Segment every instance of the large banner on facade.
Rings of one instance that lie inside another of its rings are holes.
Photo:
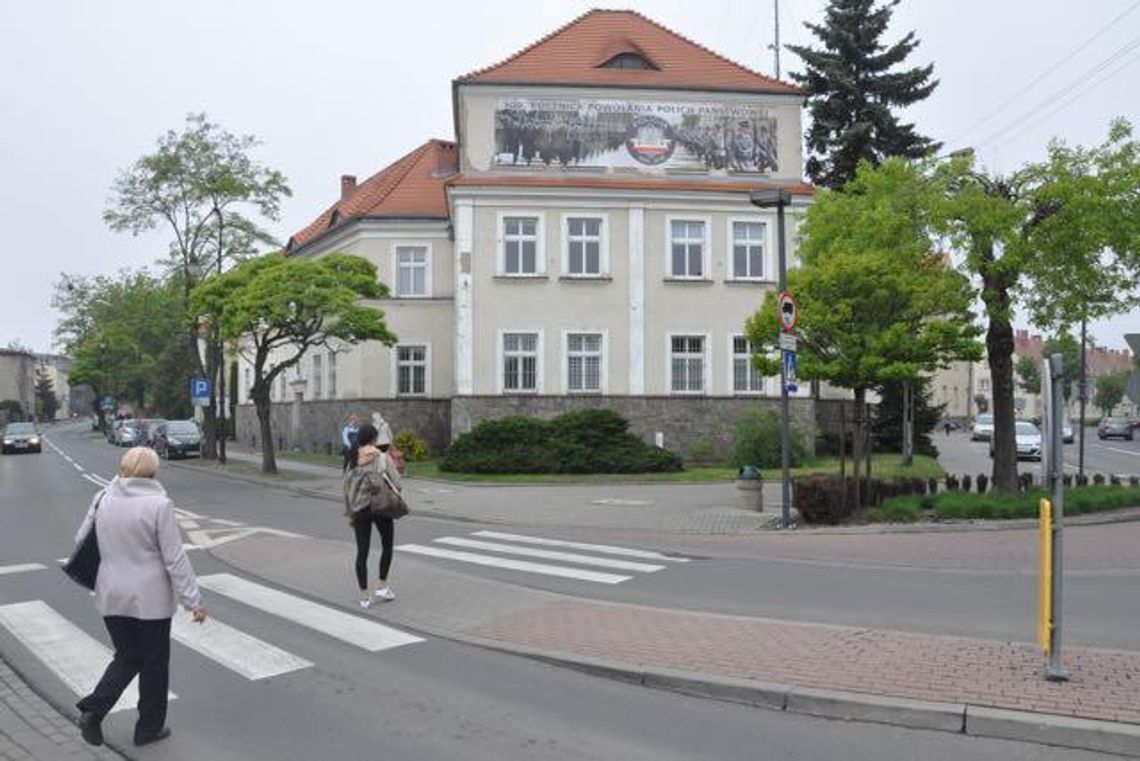
[[[495,111],[495,161],[497,165],[537,166],[546,165],[644,168],[649,167],[700,171],[723,170],[738,172],[764,173],[778,171],[776,119],[765,108],[737,103],[689,103],[607,100],[559,100],[500,98]]]

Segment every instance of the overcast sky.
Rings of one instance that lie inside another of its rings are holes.
[[[138,238],[110,232],[100,220],[115,173],[152,148],[161,132],[182,127],[187,112],[204,112],[231,132],[256,135],[264,142],[255,157],[286,174],[294,192],[278,222],[268,224],[284,241],[337,197],[341,173],[366,177],[430,137],[453,139],[450,83],[454,77],[499,61],[594,6],[588,2],[388,0],[183,0],[177,3],[129,0],[0,1],[0,73],[0,217],[7,235],[0,273],[0,347],[15,339],[38,351],[50,350],[57,316],[50,307],[51,286],[61,272],[90,275],[151,264],[164,255],[169,237],[165,230]],[[1110,119],[1121,115],[1140,125],[1140,0],[1091,0],[1077,5],[1059,0],[908,0],[896,9],[889,40],[914,29],[922,42],[911,63],[933,62],[940,85],[932,97],[906,114],[924,132],[954,148],[973,145],[987,168],[1004,172],[1041,157],[1051,136],[1085,146],[1103,140]],[[749,67],[772,74],[773,0],[632,0],[628,6]],[[825,0],[781,0],[782,42],[812,42],[802,22],[821,20]],[[1125,332],[1140,332],[1140,311],[1092,327],[1099,344],[1123,349]],[[781,61],[785,73],[800,63],[786,50]]]

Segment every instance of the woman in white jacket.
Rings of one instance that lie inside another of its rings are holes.
[[[134,733],[134,745],[145,745],[170,736],[165,723],[168,693],[171,620],[176,608],[175,594],[199,624],[206,618],[195,574],[184,551],[171,500],[155,477],[159,466],[158,455],[147,447],[134,447],[121,458],[118,475],[94,501],[75,539],[80,542],[94,522],[101,558],[95,589],[96,604],[114,644],[114,657],[94,691],[76,704],[82,713],[79,723],[84,740],[93,745],[103,744],[101,722],[137,674],[139,678],[139,716]]]

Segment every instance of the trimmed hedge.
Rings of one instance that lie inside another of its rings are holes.
[[[1038,518],[1040,497],[1049,496],[1041,489],[1032,489],[1026,493],[1010,494],[992,492],[987,494],[979,494],[960,491],[949,491],[917,498],[909,497],[890,499],[868,513],[872,520],[883,522],[914,522],[922,519],[924,511],[929,511],[936,520],[975,520],[984,519],[997,520]],[[1140,488],[1132,486],[1115,486],[1106,485],[1064,489],[1064,511],[1067,516],[1140,506]]]
[[[638,473],[678,471],[682,469],[681,459],[673,452],[646,444],[628,431],[628,422],[612,410],[592,409],[566,413],[548,421],[518,416],[482,422],[471,431],[458,437],[448,448],[439,465],[441,471],[472,473]]]
[[[805,523],[835,525],[848,521],[859,509],[855,499],[856,478],[849,476],[844,477],[828,474],[815,474],[795,480],[795,505]],[[868,478],[864,477],[859,479],[864,504],[878,506],[886,499],[910,495],[925,495],[929,482],[921,477],[886,479]]]

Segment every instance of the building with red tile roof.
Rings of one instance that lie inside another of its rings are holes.
[[[376,304],[400,341],[395,347],[367,344],[314,353],[273,396],[341,414],[354,406],[378,406],[395,429],[411,427],[439,447],[480,420],[515,413],[547,416],[570,408],[608,406],[629,417],[633,431],[684,453],[693,441],[706,440],[719,450],[739,411],[779,400],[779,379],[758,376],[742,326],[777,281],[776,210],[751,205],[750,193],[780,187],[791,193],[786,244],[794,263],[795,227],[814,190],[802,180],[802,90],[741,65],[632,10],[591,10],[495,64],[458,77],[451,83],[455,141],[431,139],[360,183],[342,175],[339,197],[289,239],[287,254],[310,257],[343,250],[372,260],[393,296]],[[805,419],[815,414],[805,387],[794,401]],[[291,429],[303,417],[281,409],[278,430]],[[279,441],[308,448],[309,441]]]

